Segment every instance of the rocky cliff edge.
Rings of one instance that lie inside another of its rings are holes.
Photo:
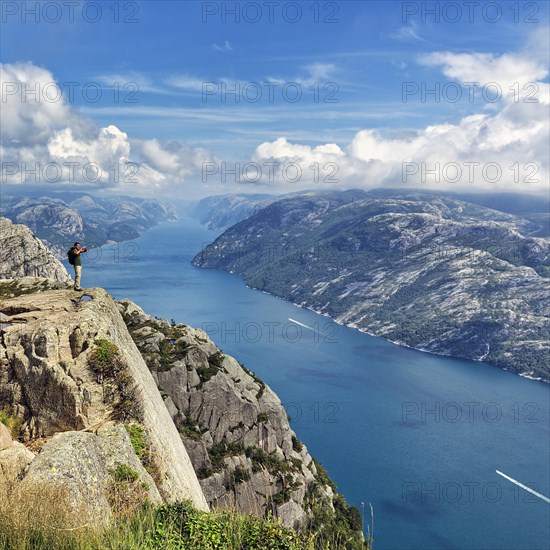
[[[18,452],[18,466],[3,468],[0,454],[0,470],[16,472],[16,477],[51,484],[67,483],[74,500],[87,503],[98,516],[108,513],[109,508],[105,493],[109,474],[122,467],[138,473],[148,491],[150,500],[172,502],[189,498],[199,510],[209,508],[184,445],[157,388],[155,381],[128,332],[117,305],[107,292],[99,288],[88,289],[85,294],[54,288],[63,284],[45,279],[24,278],[0,281],[0,310],[3,315],[0,327],[0,410],[23,422],[17,434],[26,447],[40,451],[26,468],[24,463],[31,455]],[[138,426],[141,436],[151,451],[151,475],[142,468],[131,443],[132,426]]]
[[[34,235],[30,229],[24,225],[14,224],[7,218],[0,217],[0,279],[26,276],[43,277],[69,284],[71,280],[65,268],[44,243]]]

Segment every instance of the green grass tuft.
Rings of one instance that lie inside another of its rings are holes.
[[[144,429],[141,425],[133,423],[134,424],[126,424],[125,427],[129,435],[131,443],[138,458],[142,459],[148,447],[145,438],[145,434]]]
[[[20,419],[16,417],[12,416],[5,410],[0,410],[0,422],[6,426],[10,431],[13,438],[17,438],[19,435],[21,429],[22,423]]]
[[[140,478],[140,474],[129,466],[120,462],[116,467],[109,470],[109,472],[113,478],[117,482],[132,482],[136,481]]]

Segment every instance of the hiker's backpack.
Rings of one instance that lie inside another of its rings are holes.
[[[71,248],[67,253],[68,260],[69,264],[74,265],[75,265],[75,256],[76,256],[73,251],[73,248]]]

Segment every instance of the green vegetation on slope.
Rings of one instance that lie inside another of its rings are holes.
[[[136,398],[136,387],[131,377],[116,345],[104,338],[94,340],[95,348],[90,355],[88,361],[89,366],[98,377],[98,382],[103,385],[104,401],[112,403],[115,409],[117,419],[125,422],[131,419],[140,419],[142,415],[141,405]]]
[[[7,550],[54,549],[61,550],[95,550],[128,548],[154,550],[223,550],[227,549],[244,550],[314,550],[318,548],[336,549],[353,548],[344,544],[322,544],[314,532],[302,534],[284,527],[276,519],[241,515],[234,512],[204,512],[196,510],[189,502],[154,507],[146,505],[131,513],[117,515],[105,529],[93,529],[86,525],[82,525],[63,494],[49,495],[39,492],[34,496],[41,498],[41,502],[21,499],[21,495],[0,495],[0,548]]]

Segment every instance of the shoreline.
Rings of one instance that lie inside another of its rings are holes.
[[[412,346],[398,340],[392,340],[383,336],[373,333],[364,328],[358,326],[353,323],[347,324],[337,320],[332,317],[327,313],[315,309],[304,302],[299,304],[287,299],[264,290],[257,289],[249,285],[245,282],[245,286],[253,290],[259,291],[292,304],[302,309],[306,309],[320,315],[328,318],[336,324],[349,328],[376,338],[380,338],[393,344],[424,353],[450,358],[470,360],[490,366],[533,381],[541,382],[546,384],[550,384],[550,380],[545,380],[540,377],[536,377],[527,372],[516,372],[485,361],[481,359],[447,354],[428,350],[423,348]],[[229,273],[242,277],[241,275],[230,270]]]

